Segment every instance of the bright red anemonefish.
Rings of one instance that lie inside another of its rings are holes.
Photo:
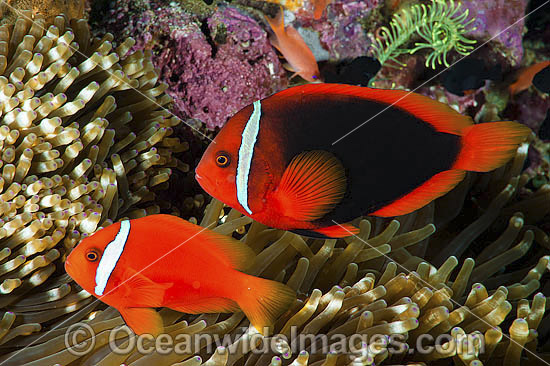
[[[196,180],[208,193],[265,225],[315,237],[344,237],[357,232],[357,228],[345,223],[365,214],[383,217],[404,215],[420,208],[451,190],[464,178],[466,171],[486,172],[502,166],[515,154],[518,146],[531,132],[528,127],[512,121],[474,124],[471,118],[460,114],[446,105],[419,94],[398,90],[386,90],[336,84],[310,84],[290,88],[245,107],[229,120],[206,150],[196,169]]]
[[[278,282],[256,277],[239,272],[252,264],[255,254],[244,243],[195,225],[177,217],[168,215],[152,215],[143,218],[123,221],[111,225],[82,240],[69,255],[65,263],[65,270],[82,288],[118,310],[129,327],[137,334],[160,334],[163,328],[162,319],[153,308],[164,307],[187,313],[209,313],[243,311],[255,328],[263,334],[264,328],[272,325],[277,319],[294,301],[296,293],[287,286]]]

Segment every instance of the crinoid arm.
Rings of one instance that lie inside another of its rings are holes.
[[[467,20],[469,11],[460,12],[461,4],[454,1],[433,0],[430,5],[419,4],[406,8],[394,14],[389,26],[380,28],[380,36],[373,45],[374,53],[382,65],[388,61],[392,61],[400,66],[406,66],[397,59],[402,54],[412,54],[423,49],[429,49],[433,50],[426,56],[426,66],[435,69],[436,64],[448,66],[447,54],[454,49],[457,53],[466,56],[474,49],[475,40],[468,39],[463,35],[470,29],[466,29],[475,19]],[[403,45],[416,35],[420,37],[423,41],[415,42],[413,49],[402,48]]]

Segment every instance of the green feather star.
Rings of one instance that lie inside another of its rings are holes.
[[[382,27],[380,31],[381,37],[376,39],[376,43],[372,46],[375,55],[382,65],[389,60],[394,62],[401,66],[406,65],[396,59],[402,54],[412,54],[423,49],[432,49],[426,59],[426,66],[435,69],[436,64],[448,66],[447,53],[454,49],[457,53],[466,56],[474,49],[473,45],[477,41],[468,39],[463,35],[468,31],[466,27],[472,23],[473,19],[467,20],[469,11],[460,12],[461,3],[457,4],[452,0],[448,3],[443,0],[433,0],[431,5],[418,4],[395,13],[388,27]],[[415,35],[419,36],[424,41],[416,42],[413,49],[399,48]]]

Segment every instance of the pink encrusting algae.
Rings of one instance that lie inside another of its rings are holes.
[[[286,73],[274,50],[268,40],[267,33],[256,20],[233,7],[219,7],[202,19],[189,13],[177,6],[168,5],[158,1],[153,1],[144,8],[138,8],[128,0],[118,2],[112,11],[113,21],[107,23],[107,29],[113,29],[118,36],[131,36],[137,39],[136,49],[153,49],[153,61],[160,70],[161,80],[169,85],[168,94],[174,98],[174,111],[177,116],[185,120],[190,119],[200,120],[212,129],[223,125],[227,119],[243,107],[258,99],[265,97],[286,87],[287,83]],[[125,19],[115,19],[119,9],[132,9],[123,12]]]

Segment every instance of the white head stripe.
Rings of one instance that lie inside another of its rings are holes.
[[[95,281],[96,283],[95,292],[97,296],[102,296],[109,279],[121,255],[122,254],[130,232],[130,220],[126,220],[121,222],[120,229],[113,241],[112,241],[106,246],[96,271]]]
[[[249,214],[253,214],[248,205],[248,179],[253,156],[254,148],[259,130],[259,124],[261,116],[261,101],[257,101],[253,103],[254,109],[243,131],[241,143],[239,150],[237,172],[236,180],[237,194],[238,201]]]

